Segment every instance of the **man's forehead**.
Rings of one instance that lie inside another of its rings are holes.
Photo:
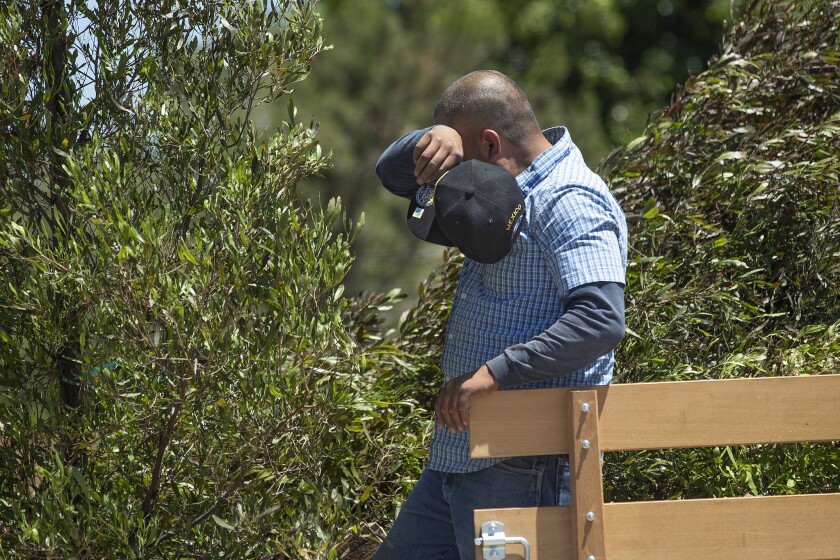
[[[440,116],[436,116],[435,121],[435,125],[442,125],[450,127],[457,131],[462,137],[472,136],[478,128],[471,120],[465,117],[455,117],[442,115]]]

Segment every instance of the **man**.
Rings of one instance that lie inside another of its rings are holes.
[[[500,261],[488,265],[466,257],[450,315],[442,361],[445,382],[435,404],[436,431],[428,463],[375,558],[380,559],[474,559],[473,509],[570,504],[568,456],[547,456],[475,460],[468,457],[469,410],[473,399],[500,389],[603,385],[611,382],[614,350],[624,333],[624,291],[627,235],[623,212],[600,178],[588,169],[565,127],[555,127],[542,133],[524,93],[510,78],[496,71],[476,71],[456,80],[442,95],[435,108],[434,126],[402,136],[381,155],[376,172],[387,189],[418,204],[420,185],[434,184],[464,161],[476,160],[497,166],[515,178],[526,207],[510,250]]]

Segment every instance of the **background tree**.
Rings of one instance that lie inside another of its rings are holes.
[[[628,334],[616,357],[622,382],[838,373],[840,350],[840,197],[836,188],[840,169],[840,79],[840,25],[836,0],[815,0],[808,2],[754,2],[747,6],[742,20],[727,34],[721,53],[710,62],[708,70],[689,80],[643,135],[604,161],[600,169],[627,212],[631,243],[628,271]],[[840,491],[840,447],[836,443],[618,455],[610,462],[609,494],[615,499],[630,497],[707,497]]]
[[[395,392],[376,391],[374,375],[359,375],[366,349],[377,345],[360,324],[351,333],[343,318],[342,282],[351,261],[349,247],[358,229],[346,220],[337,198],[319,206],[297,196],[297,183],[327,167],[312,126],[296,122],[294,104],[284,95],[307,75],[313,59],[322,50],[321,21],[310,2],[201,2],[53,1],[5,3],[0,13],[0,269],[0,555],[4,558],[232,558],[323,557],[362,514],[376,469],[394,470],[387,435],[366,438],[366,425],[377,426],[377,433],[414,418],[411,406],[392,405]],[[259,140],[252,125],[254,107],[284,97],[288,119]]]

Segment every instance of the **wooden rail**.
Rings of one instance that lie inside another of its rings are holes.
[[[474,402],[470,420],[471,452],[472,457],[497,457],[564,453],[570,456],[572,507],[557,507],[480,510],[475,511],[476,534],[485,521],[502,521],[507,535],[525,537],[531,544],[531,560],[629,560],[665,557],[671,560],[817,560],[840,559],[840,494],[615,503],[603,503],[600,453],[606,451],[705,447],[723,445],[840,441],[840,375],[634,384],[582,388],[503,391]],[[521,547],[507,546],[507,558],[521,558]],[[481,547],[476,546],[476,558],[482,558]]]

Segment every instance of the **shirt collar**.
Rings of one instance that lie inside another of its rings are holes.
[[[573,144],[566,128],[561,126],[556,126],[543,131],[543,134],[552,145],[533,160],[529,166],[516,176],[516,180],[525,196],[534,188],[543,181],[559,162],[567,156]]]

